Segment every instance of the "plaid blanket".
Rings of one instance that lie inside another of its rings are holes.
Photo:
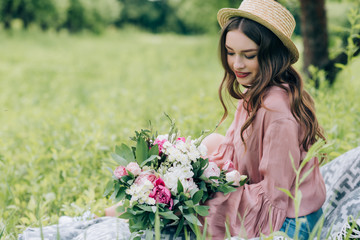
[[[325,239],[327,234],[339,231],[350,215],[356,218],[360,218],[360,146],[344,154],[325,165],[320,168],[323,175],[327,190],[326,202],[323,207],[324,213],[324,223],[321,235],[321,239]],[[42,228],[42,234],[39,228],[28,228],[19,236],[18,240],[50,240],[54,239],[69,240],[111,240],[115,239],[122,240],[126,240],[130,238],[130,234],[127,223],[121,219],[109,217],[103,217],[84,221],[69,217],[67,222],[63,221],[57,225],[47,226]],[[179,240],[186,239],[182,236],[174,239],[175,229],[168,229],[162,235],[161,240]],[[193,235],[190,239],[196,239]],[[241,238],[233,237],[234,240]]]

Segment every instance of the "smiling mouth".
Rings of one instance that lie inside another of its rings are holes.
[[[239,72],[235,72],[235,75],[239,78],[243,78],[247,77],[250,73]]]

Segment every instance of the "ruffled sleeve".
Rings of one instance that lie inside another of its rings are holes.
[[[214,240],[219,239],[224,239],[225,229],[225,224],[227,221],[231,235],[234,236],[240,235],[247,238],[258,237],[262,233],[266,235],[270,233],[271,229],[275,231],[280,229],[286,217],[289,201],[289,197],[277,188],[291,189],[294,183],[295,176],[289,154],[293,157],[296,166],[298,166],[300,161],[299,138],[299,127],[295,120],[285,118],[271,122],[268,126],[264,126],[263,133],[259,137],[258,150],[256,154],[251,149],[245,154],[244,159],[237,159],[239,167],[245,160],[244,164],[255,164],[254,172],[249,172],[250,183],[238,188],[236,192],[225,195],[221,193],[217,193],[214,199],[209,200],[206,205],[210,206],[209,215],[207,219],[209,226],[209,231]],[[227,155],[226,151],[222,151],[223,156],[237,156],[229,149],[231,154]],[[256,158],[260,154],[259,158],[251,160],[251,158]]]

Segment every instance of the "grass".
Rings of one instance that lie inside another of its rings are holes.
[[[156,35],[127,29],[119,32],[109,30],[105,35],[97,36],[86,34],[72,36],[64,32],[58,34],[51,32],[46,33],[17,31],[0,33],[1,50],[0,57],[0,163],[0,234],[5,239],[14,239],[27,227],[54,224],[61,215],[77,216],[89,208],[100,216],[104,208],[112,203],[102,197],[108,177],[107,167],[114,145],[128,141],[134,130],[148,127],[148,120],[152,121],[153,126],[161,132],[168,132],[168,123],[162,112],[166,112],[175,118],[184,136],[197,136],[203,129],[213,129],[221,118],[222,110],[217,97],[217,89],[223,74],[217,56],[217,36],[194,36]],[[331,146],[329,152],[330,159],[360,145],[360,101],[358,92],[360,85],[360,59],[354,59],[351,67],[342,72],[333,88],[323,85],[319,91],[312,90],[316,103],[318,117],[326,132]],[[218,131],[224,134],[232,119],[228,119]]]

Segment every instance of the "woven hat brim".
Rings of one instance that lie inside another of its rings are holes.
[[[299,58],[299,53],[297,48],[293,41],[283,33],[268,22],[261,18],[260,17],[248,12],[239,9],[229,8],[222,8],[224,9],[220,9],[217,16],[218,22],[220,25],[222,29],[231,17],[242,17],[250,19],[264,26],[274,33],[282,42],[284,46],[288,48],[291,54],[291,63],[296,63]]]

